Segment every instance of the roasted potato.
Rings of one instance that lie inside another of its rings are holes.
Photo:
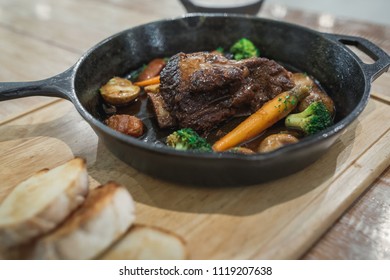
[[[279,133],[277,134],[272,134],[266,137],[260,144],[258,148],[258,152],[260,153],[264,153],[273,151],[287,145],[299,142],[298,138],[290,134],[286,133]]]
[[[135,137],[139,137],[143,135],[144,131],[144,126],[142,121],[136,117],[134,116],[122,114],[117,114],[108,118],[105,122],[109,127],[115,130],[128,135]]]
[[[306,85],[311,87],[312,88],[310,94],[301,101],[298,105],[296,109],[296,111],[301,112],[305,110],[310,104],[314,102],[321,101],[325,106],[331,115],[334,116],[335,112],[335,109],[333,100],[315,84],[313,80],[307,75],[303,73],[294,73],[292,77],[292,79],[296,85],[300,84],[301,85]]]
[[[108,81],[105,85],[100,88],[100,92],[103,99],[109,104],[116,106],[124,106],[128,104],[134,100],[139,96],[140,92],[140,87],[132,84],[132,82],[126,79],[118,77],[114,77]]]

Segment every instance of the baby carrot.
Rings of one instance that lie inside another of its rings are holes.
[[[281,93],[266,103],[259,109],[251,115],[231,131],[216,142],[212,147],[214,151],[221,152],[233,147],[256,136],[286,116],[297,106],[298,102],[308,95],[311,87],[303,86],[297,86],[290,90]]]
[[[160,82],[160,76],[155,76],[155,77],[145,80],[138,82],[134,82],[133,84],[137,86],[146,86],[150,85],[159,84]]]

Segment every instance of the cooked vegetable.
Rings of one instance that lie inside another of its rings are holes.
[[[156,77],[151,78],[147,80],[144,80],[139,82],[135,82],[134,85],[139,86],[146,86],[150,85],[159,84],[160,82],[160,76],[156,76]]]
[[[149,62],[148,64],[142,71],[139,75],[137,79],[137,82],[141,81],[148,80],[159,75],[161,71],[165,66],[166,64],[166,60],[161,58],[156,58]]]
[[[220,47],[217,48],[213,51],[219,53],[221,54],[224,54],[224,48]]]
[[[248,148],[244,147],[235,147],[230,149],[226,152],[229,152],[239,154],[243,154],[247,155],[254,154],[256,153],[252,150]]]
[[[151,93],[155,94],[159,92],[160,88],[160,84],[155,84],[153,85],[145,86],[144,89],[146,93]]]
[[[258,148],[258,152],[262,153],[269,152],[290,144],[296,143],[300,140],[294,136],[290,134],[286,133],[280,133],[276,134],[272,134],[266,137],[260,144]]]
[[[123,106],[128,104],[139,96],[140,91],[140,87],[132,84],[132,82],[126,79],[117,77],[114,77],[108,81],[105,85],[100,88],[100,92],[103,99],[109,104],[116,106]]]
[[[136,82],[139,76],[146,67],[147,65],[145,64],[143,65],[139,68],[132,71],[127,76],[128,79],[133,82]]]
[[[212,147],[214,151],[224,151],[256,136],[286,116],[297,106],[298,102],[304,98],[309,92],[310,88],[305,86],[296,86],[292,90],[281,93],[271,100],[264,104],[261,108],[251,115],[230,132],[216,142]]]
[[[122,114],[118,114],[110,117],[106,120],[106,124],[111,128],[122,133],[135,137],[139,137],[143,135],[144,131],[144,126],[142,121],[136,117],[134,116]]]
[[[178,150],[194,150],[207,152],[212,151],[211,146],[208,142],[193,130],[190,128],[183,128],[172,133],[167,137],[166,141],[167,145],[168,145]]]
[[[234,55],[234,59],[237,60],[245,59],[246,58],[255,57],[259,56],[259,51],[251,41],[245,38],[242,38],[235,43],[234,43],[230,49],[230,52]]]
[[[312,87],[316,84],[314,82],[307,74],[303,73],[294,73],[291,78],[295,84],[295,85],[299,85],[303,86]]]
[[[324,104],[331,116],[335,116],[335,108],[333,100],[324,92],[320,90],[317,86],[315,86],[308,96],[303,99],[299,104],[297,108],[298,112],[302,112],[303,111],[311,104],[315,102],[320,102]]]
[[[333,100],[323,91],[319,88],[309,76],[303,73],[294,73],[292,77],[292,79],[295,83],[297,86],[298,84],[305,85],[313,87],[309,95],[304,98],[298,105],[296,109],[299,113],[300,112],[304,111],[311,103],[319,101],[323,103],[326,107],[329,112],[332,116],[335,114],[335,108]]]
[[[296,129],[302,131],[307,135],[311,135],[316,133],[328,127],[333,124],[332,117],[325,105],[321,101],[312,103],[302,112],[294,114],[291,114],[286,118],[285,123],[286,127],[292,129]]]

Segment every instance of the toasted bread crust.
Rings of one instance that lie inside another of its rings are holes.
[[[81,226],[86,222],[98,215],[101,210],[109,204],[111,203],[112,198],[117,190],[121,186],[111,183],[110,184],[102,185],[90,192],[82,206],[74,212],[71,215],[63,224],[59,229],[55,231],[55,235],[51,235],[51,238],[56,238],[59,236],[68,234]]]
[[[135,217],[134,213],[135,207],[131,196],[125,187],[112,182],[110,182],[91,191],[83,205],[79,208],[58,228],[48,235],[37,241],[32,256],[33,259],[92,259],[103,251],[126,231],[134,221]]]
[[[67,216],[84,201],[84,199],[88,192],[88,177],[85,160],[80,158],[76,158],[68,162],[51,170],[44,169],[38,172],[33,176],[18,185],[6,198],[0,206],[0,248],[8,248],[28,242],[38,236],[48,232],[57,226]],[[66,182],[60,186],[62,189],[57,190],[49,189],[55,194],[49,199],[45,199],[46,193],[49,188],[56,188],[60,185],[54,183],[55,179],[50,176],[65,178]],[[32,207],[28,199],[43,198],[40,203],[36,204]]]
[[[132,226],[128,232],[115,244],[103,254],[102,259],[109,260],[123,260],[127,259],[132,260],[171,259],[188,259],[189,255],[186,246],[185,240],[180,236],[168,230],[153,226],[149,226],[138,224]]]

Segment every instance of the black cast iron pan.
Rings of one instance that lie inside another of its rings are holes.
[[[66,71],[54,77],[40,81],[20,83],[0,83],[0,100],[4,100],[36,95],[55,96],[70,100],[84,119],[88,122],[108,149],[119,158],[137,169],[152,176],[176,182],[205,185],[244,185],[268,181],[288,175],[304,168],[318,159],[335,141],[343,130],[353,122],[366,106],[369,96],[371,82],[388,69],[390,62],[390,56],[372,43],[362,38],[320,33],[297,25],[249,16],[218,14],[194,14],[171,20],[164,20],[128,29],[101,42],[85,53],[75,65]],[[337,123],[321,133],[304,139],[298,143],[266,154],[246,155],[223,153],[202,153],[180,152],[159,144],[153,132],[154,128],[148,125],[148,134],[141,139],[136,139],[112,130],[102,122],[101,105],[98,89],[113,76],[126,76],[129,72],[156,57],[170,56],[180,51],[189,52],[214,49],[219,46],[226,47],[241,37],[247,37],[259,47],[262,55],[309,74],[316,78],[335,102],[337,113]],[[373,64],[364,64],[346,45],[355,45],[374,60]]]

